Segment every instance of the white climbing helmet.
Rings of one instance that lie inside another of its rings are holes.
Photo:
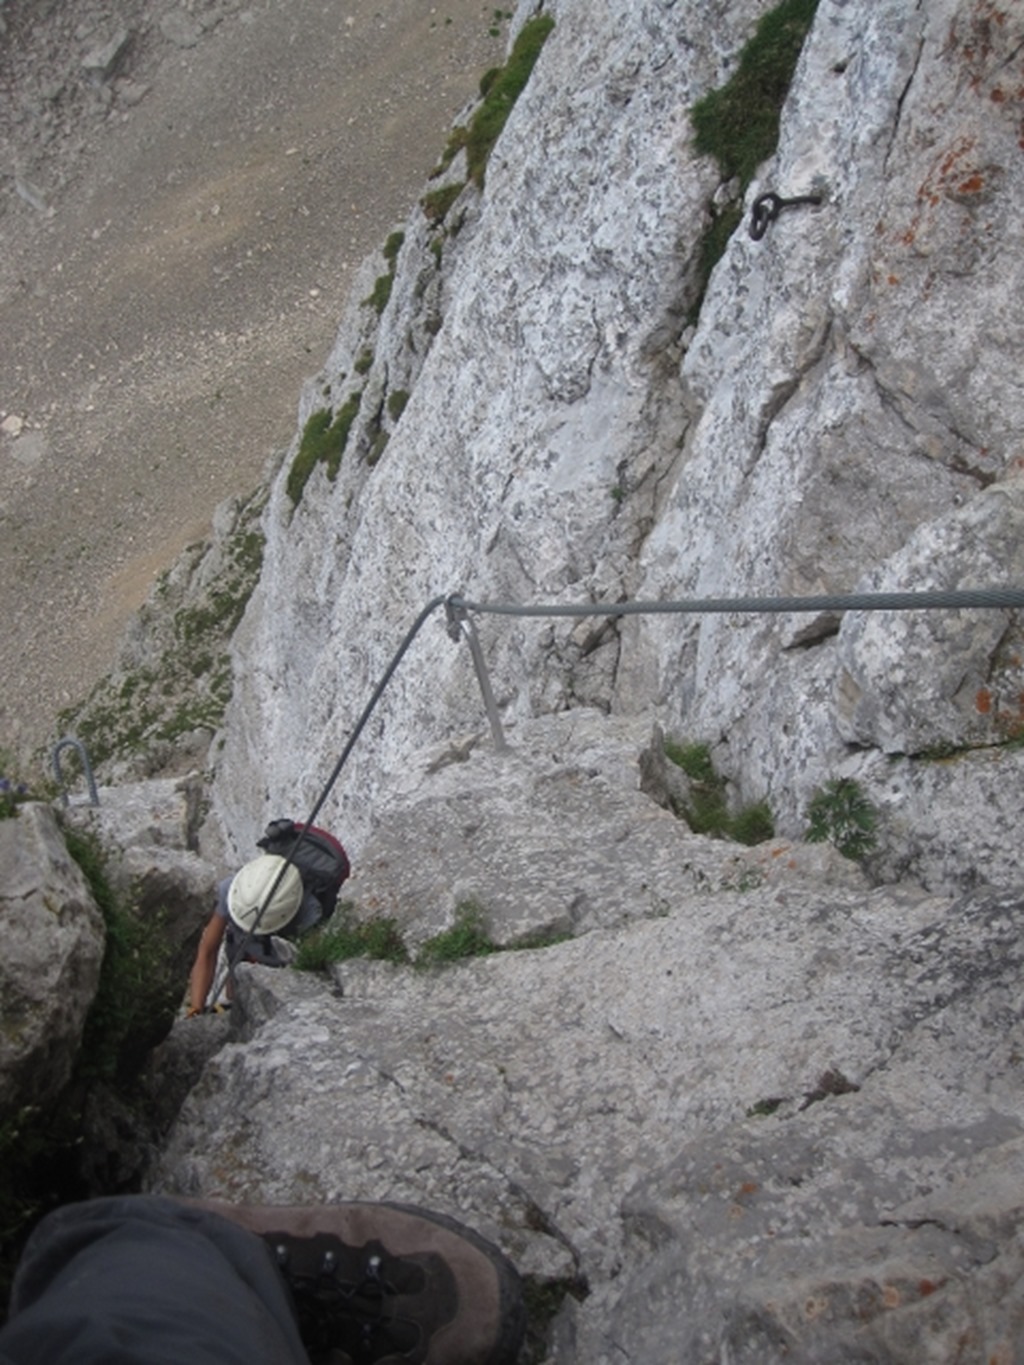
[[[278,879],[286,860],[279,855],[263,854],[243,866],[234,876],[228,890],[228,908],[231,919],[241,930],[267,934],[276,933],[292,919],[299,909],[303,896],[303,887],[300,874],[294,864],[288,865],[282,876]],[[264,910],[264,904],[276,881],[277,885]],[[262,916],[255,922],[262,908]]]

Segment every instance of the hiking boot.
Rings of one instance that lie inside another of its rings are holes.
[[[241,1225],[267,1242],[291,1291],[302,1341],[314,1365],[514,1365],[525,1331],[525,1312],[518,1274],[499,1249],[453,1219],[414,1207],[387,1203],[353,1203],[307,1207],[239,1206],[207,1201],[190,1201]]]

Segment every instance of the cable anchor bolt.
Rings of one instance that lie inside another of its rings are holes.
[[[824,201],[822,194],[814,194],[784,198],[774,192],[768,192],[756,198],[751,209],[751,221],[749,227],[749,235],[754,240],[760,240],[764,235],[769,225],[774,222],[784,209],[802,205],[820,206]]]

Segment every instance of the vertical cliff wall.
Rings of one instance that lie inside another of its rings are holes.
[[[310,805],[407,627],[435,593],[514,602],[582,602],[1022,582],[1021,313],[1023,193],[1021,15],[983,0],[821,0],[783,111],[779,147],[747,187],[743,214],[700,304],[699,260],[711,213],[738,191],[693,143],[690,108],[730,78],[769,3],[638,0],[607,9],[577,0],[543,5],[554,26],[481,176],[459,150],[357,285],[330,357],[301,397],[298,432],[268,503],[264,574],[235,642],[236,684],[217,761],[215,812],[243,846],[268,816]],[[768,797],[784,833],[799,832],[808,793],[827,776],[856,775],[883,809],[883,863],[938,884],[1009,878],[1024,768],[1014,747],[1024,690],[1015,618],[994,612],[902,616],[736,617],[480,621],[481,636],[505,723],[580,704],[650,716],[676,735],[708,741],[743,798]],[[378,797],[422,744],[485,725],[467,650],[448,639],[440,612],[417,638],[324,810],[359,845]],[[782,212],[759,241],[747,232],[753,201],[767,190],[824,201]],[[522,4],[512,33],[534,21],[537,6]]]

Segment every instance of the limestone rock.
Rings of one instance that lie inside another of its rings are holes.
[[[781,217],[760,244],[737,232],[716,272],[682,370],[692,417],[683,457],[644,551],[639,590],[644,597],[733,594],[845,590],[882,581],[910,590],[940,581],[1013,586],[1014,560],[1003,555],[1016,494],[1009,487],[1019,453],[1014,434],[1021,403],[992,338],[1020,338],[1011,300],[1020,280],[1019,211],[1024,190],[1015,148],[1016,122],[998,92],[1020,32],[1014,24],[981,43],[977,7],[949,2],[913,13],[896,3],[819,11],[784,111],[779,152],[751,188],[801,192],[819,175],[830,185],[826,208]],[[811,791],[831,775],[878,776],[884,765],[852,763],[849,742],[915,754],[927,746],[992,742],[992,716],[969,715],[989,661],[1005,672],[1015,651],[985,644],[986,633],[1013,638],[1015,621],[983,612],[924,623],[914,616],[845,623],[837,645],[839,621],[717,616],[689,623],[670,635],[646,620],[627,633],[632,685],[646,684],[698,734],[722,736],[719,759],[747,791],[767,794],[790,834]],[[923,834],[904,847],[907,865],[937,885],[971,884],[991,875],[985,842],[968,838],[952,801],[931,813],[925,858]],[[856,639],[913,641],[917,656],[886,649],[859,700],[851,693],[847,631]],[[896,799],[908,808],[923,776],[905,763]],[[960,800],[972,808],[985,801],[967,766],[958,778]],[[901,676],[903,720],[882,721],[898,689]],[[1022,770],[1015,767],[1003,776],[1018,802]],[[971,660],[952,685],[947,668]],[[951,318],[970,318],[954,335]]]
[[[1024,179],[1020,159],[1021,15],[959,0],[859,0],[820,6],[783,111],[778,152],[760,168],[695,319],[695,266],[710,208],[737,192],[692,146],[689,107],[730,75],[767,2],[625,0],[612,13],[585,0],[557,0],[554,30],[488,164],[484,186],[465,186],[446,215],[413,210],[400,244],[366,263],[329,358],[300,398],[299,429],[268,498],[262,575],[233,641],[235,685],[216,758],[211,820],[232,850],[250,848],[265,822],[337,777],[320,817],[353,847],[356,913],[395,917],[414,949],[474,902],[503,952],[432,972],[356,960],[320,977],[242,966],[228,1041],[204,1067],[148,1179],[154,1189],[243,1200],[410,1199],[465,1218],[504,1246],[535,1286],[566,1295],[544,1346],[550,1365],[620,1365],[621,1361],[886,1362],[1013,1359],[1024,1328],[1019,1237],[1024,1118],[1019,980],[1024,957],[1019,838],[1024,759],[1013,745],[1020,678],[1019,613],[601,616],[593,605],[1019,580]],[[647,792],[679,798],[651,758],[656,725],[665,737],[706,742],[736,801],[769,799],[781,837],[749,851],[694,836]],[[855,778],[880,810],[879,847],[868,874],[827,847],[801,845],[808,796],[831,776]],[[453,592],[479,604],[579,604],[589,616],[516,619],[470,611],[509,749],[495,745],[465,632],[443,610]],[[356,412],[336,476],[317,466],[298,498],[288,482],[306,420],[327,406]],[[822,205],[781,215],[758,241],[746,229],[756,196],[814,189]],[[537,930],[574,935],[546,949],[511,950]],[[402,647],[402,660],[371,717],[363,709]],[[334,764],[364,720],[360,742],[341,771]]]
[[[500,1242],[530,1279],[565,1297],[547,1357],[564,1365],[632,1358],[656,1360],[917,1360],[924,1339],[936,1361],[953,1358],[960,1339],[982,1360],[1018,1338],[1024,1311],[1017,1293],[1019,1193],[1024,1127],[1018,1075],[1024,1040],[1014,1004],[1024,953],[1020,894],[978,893],[958,901],[913,888],[827,888],[790,870],[784,880],[744,889],[696,890],[684,883],[664,914],[630,918],[619,886],[607,888],[619,924],[543,950],[508,952],[429,973],[377,963],[343,963],[335,985],[298,972],[243,968],[231,1042],[207,1065],[150,1179],[154,1189],[244,1199],[407,1198],[457,1214]]]
[[[508,606],[846,592],[860,585],[1012,584],[1017,556],[1013,486],[1024,417],[1020,388],[1024,186],[1019,153],[1020,18],[989,19],[963,0],[910,8],[901,0],[819,7],[782,112],[778,150],[758,171],[694,323],[694,273],[710,205],[737,191],[693,146],[689,107],[729,77],[766,4],[622,4],[606,16],[584,0],[558,0],[554,29],[490,159],[483,191],[468,185],[446,219],[411,213],[382,312],[365,303],[387,262],[368,261],[327,362],[300,400],[300,426],[317,409],[361,399],[336,478],[318,468],[296,507],[285,488],[299,433],[270,495],[264,573],[235,642],[235,680],[213,794],[213,814],[233,843],[249,846],[263,821],[331,767],[414,618],[437,593]],[[809,796],[831,777],[854,776],[888,815],[884,862],[947,892],[1015,875],[990,849],[1012,844],[1012,813],[1024,796],[1024,767],[1008,759],[993,832],[982,830],[983,764],[963,763],[947,796],[927,807],[937,747],[987,749],[1014,737],[1017,614],[853,619],[822,613],[478,619],[480,642],[503,723],[580,706],[640,717],[672,737],[709,743],[738,803],[768,799],[784,837],[800,838]],[[376,808],[419,748],[473,732],[485,718],[467,649],[447,637],[440,611],[422,629],[323,812],[326,823],[347,831],[357,857]],[[756,196],[821,192],[821,206],[782,213],[759,241],[746,230]],[[927,829],[909,824],[926,807]]]
[[[224,872],[195,851],[204,803],[204,789],[199,775],[100,787],[98,805],[72,805],[65,816],[71,824],[94,833],[104,850],[106,875],[126,910],[137,918],[160,945],[159,957],[163,985],[152,983],[154,997],[182,995],[201,932],[214,908],[217,882]],[[161,1038],[171,1020],[154,1020],[156,1034]]]
[[[80,870],[69,856],[52,810],[41,803],[20,804],[17,816],[0,821],[0,904],[4,933],[4,948],[0,970],[0,1117],[10,1117],[25,1105],[45,1106],[67,1083],[81,1038],[82,1028],[96,990],[104,947],[104,922]]]
[[[121,28],[106,42],[91,48],[82,61],[82,67],[90,81],[97,86],[108,81],[117,74],[123,63],[132,41],[132,35],[129,30]]]
[[[170,10],[162,16],[159,26],[163,35],[177,47],[186,49],[196,46],[203,34],[202,24],[183,7]]]
[[[195,850],[202,814],[203,788],[199,775],[194,773],[183,778],[121,784],[98,789],[98,805],[70,805],[65,816],[71,824],[94,832],[113,857],[133,848]]]
[[[930,750],[941,754],[996,745],[1016,736],[1024,726],[1024,645],[1016,613],[1002,610],[886,614],[850,613],[839,634],[838,651],[843,670],[838,683],[838,729],[849,743],[891,754],[915,755]],[[1024,482],[1017,478],[981,492],[967,504],[927,524],[861,586],[878,591],[899,582],[937,588],[1024,582]]]
[[[463,905],[482,911],[491,940],[504,945],[542,935],[577,934],[667,912],[680,896],[762,884],[798,867],[791,846],[747,848],[732,842],[694,836],[682,820],[661,808],[641,790],[641,766],[652,740],[643,722],[608,718],[594,712],[577,710],[510,727],[507,752],[498,753],[487,743],[476,744],[463,762],[439,763],[450,751],[415,755],[400,788],[376,810],[375,826],[343,894],[363,917],[393,918],[413,945],[452,926]],[[859,867],[822,848],[812,868],[821,881],[865,887]],[[811,872],[806,851],[799,865],[803,876]]]

